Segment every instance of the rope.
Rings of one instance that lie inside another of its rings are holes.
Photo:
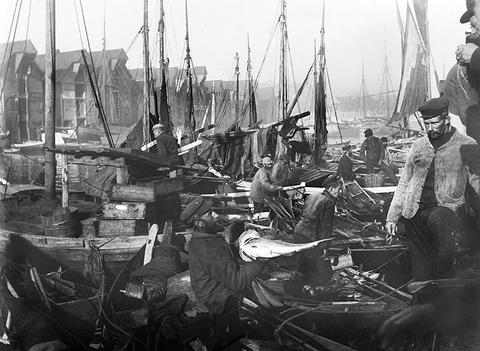
[[[460,79],[460,72],[461,74],[463,79],[467,80],[467,79],[464,74],[464,73],[461,68],[461,65],[457,63],[457,80],[466,98],[470,100],[471,99],[469,95],[466,90],[462,84],[462,82]]]
[[[327,66],[326,55],[324,59],[325,61],[325,70],[327,78],[328,85],[332,102],[332,105],[335,117],[338,130],[339,131],[340,141],[343,142],[342,134],[341,131],[338,119],[337,111],[336,110],[335,103],[333,95],[332,87],[331,86],[330,77],[329,73],[327,69]]]

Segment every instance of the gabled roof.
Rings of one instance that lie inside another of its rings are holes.
[[[204,86],[210,91],[212,91],[214,88],[217,92],[224,89],[223,81],[221,80],[206,80]]]
[[[178,67],[168,67],[168,71],[169,83],[171,85],[175,84],[175,79],[186,79],[186,74],[184,69],[181,75],[181,69]],[[194,68],[194,73],[199,81],[204,78],[207,74],[207,70],[205,66],[199,66]],[[134,80],[139,81],[143,81],[143,68],[139,68],[137,69],[131,69],[129,70]],[[153,68],[153,77],[158,83],[160,75],[160,68]]]
[[[4,59],[3,58],[5,54],[9,55],[11,49],[11,54],[22,53],[24,52],[32,54],[37,54],[37,51],[33,44],[30,40],[24,40],[22,41],[16,41],[12,43],[4,43],[0,44],[0,61]]]
[[[81,50],[73,50],[75,51],[61,52],[57,52],[56,57],[56,71],[62,71],[67,70],[72,64],[78,62],[83,63],[83,59],[82,57]],[[127,61],[128,57],[123,49],[114,49],[112,50],[98,51],[92,52],[93,59],[95,68],[96,67],[102,66],[104,57],[103,55],[105,54],[105,58],[107,62],[111,60]],[[42,70],[45,66],[45,55],[37,55],[36,61]],[[90,58],[87,52],[87,61],[90,62]]]

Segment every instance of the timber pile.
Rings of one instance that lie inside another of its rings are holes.
[[[82,221],[83,231],[83,236],[114,237],[124,237],[147,234],[147,216],[149,211],[151,211],[156,199],[154,187],[114,184],[109,194],[109,201],[104,203],[102,216],[99,218],[93,217]]]

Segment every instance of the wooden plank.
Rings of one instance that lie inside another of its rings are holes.
[[[151,261],[153,254],[153,250],[157,236],[157,235],[159,228],[158,224],[153,224],[150,228],[148,235],[147,240],[145,251],[143,264],[145,265]]]
[[[104,203],[103,216],[106,219],[145,219],[147,208],[147,204],[143,202],[119,202],[121,203],[114,202]]]
[[[119,168],[123,167],[125,163],[124,158],[121,158],[116,160],[112,160],[111,158],[103,156],[92,158],[90,156],[76,157],[72,155],[68,155],[67,158],[69,164],[74,164],[90,166],[101,167],[107,167],[105,166]]]
[[[150,186],[124,185],[116,184],[112,186],[110,200],[123,201],[144,202],[151,203],[155,202],[155,188]]]
[[[119,220],[103,219],[99,220],[98,229],[98,236],[101,237],[124,236],[146,235],[147,231],[147,226],[145,222],[141,220]]]

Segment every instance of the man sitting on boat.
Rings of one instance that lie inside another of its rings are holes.
[[[342,147],[342,155],[339,161],[337,169],[337,174],[345,180],[345,181],[352,182],[356,180],[356,176],[354,172],[353,171],[353,163],[350,157],[351,157],[352,154],[350,145],[346,145]]]
[[[253,179],[251,184],[250,195],[252,200],[254,204],[254,212],[261,212],[266,209],[265,202],[265,198],[267,194],[271,194],[283,189],[282,186],[275,184],[273,180],[272,173],[273,162],[271,158],[267,156],[263,158],[262,163],[263,167],[258,170],[255,175]]]
[[[368,128],[364,132],[365,139],[362,144],[360,150],[360,155],[361,159],[365,162],[367,170],[367,174],[374,174],[374,167],[378,165],[380,161],[383,157],[383,147],[380,139],[374,136],[372,129]]]
[[[166,126],[164,123],[160,123],[153,126],[152,129],[154,135],[157,141],[157,152],[162,161],[168,164],[181,164],[181,161],[178,155],[178,147],[177,140],[170,134],[166,132]]]
[[[337,199],[342,191],[342,183],[340,177],[336,174],[328,177],[324,184],[325,190],[321,193],[316,193],[311,195],[306,199],[305,204],[300,221],[296,225],[294,231],[294,242],[310,242],[328,238],[332,236],[335,207]],[[322,254],[323,248],[318,247],[305,252],[299,260],[299,270],[310,284],[321,285],[327,284],[331,277],[329,271],[330,267],[326,265]]]
[[[265,261],[254,261],[240,265],[230,246],[220,233],[224,228],[215,221],[210,211],[200,216],[195,216],[192,237],[189,243],[189,262],[191,283],[194,294],[199,303],[197,309],[199,313],[197,321],[203,320],[203,323],[197,323],[197,334],[208,350],[240,350],[240,338],[242,334],[239,313],[239,303],[242,298],[242,292],[262,271]]]
[[[465,192],[468,186],[472,188],[472,204],[478,208],[478,198],[480,194],[480,148],[473,138],[461,134],[450,124],[448,111],[449,101],[444,98],[433,98],[419,108],[428,135],[416,140],[412,145],[396,191],[393,198],[386,220],[386,229],[390,235],[395,235],[396,225],[400,217],[404,218],[406,236],[412,261],[414,280],[453,278],[456,246],[455,237],[461,230],[461,221],[465,214]]]

